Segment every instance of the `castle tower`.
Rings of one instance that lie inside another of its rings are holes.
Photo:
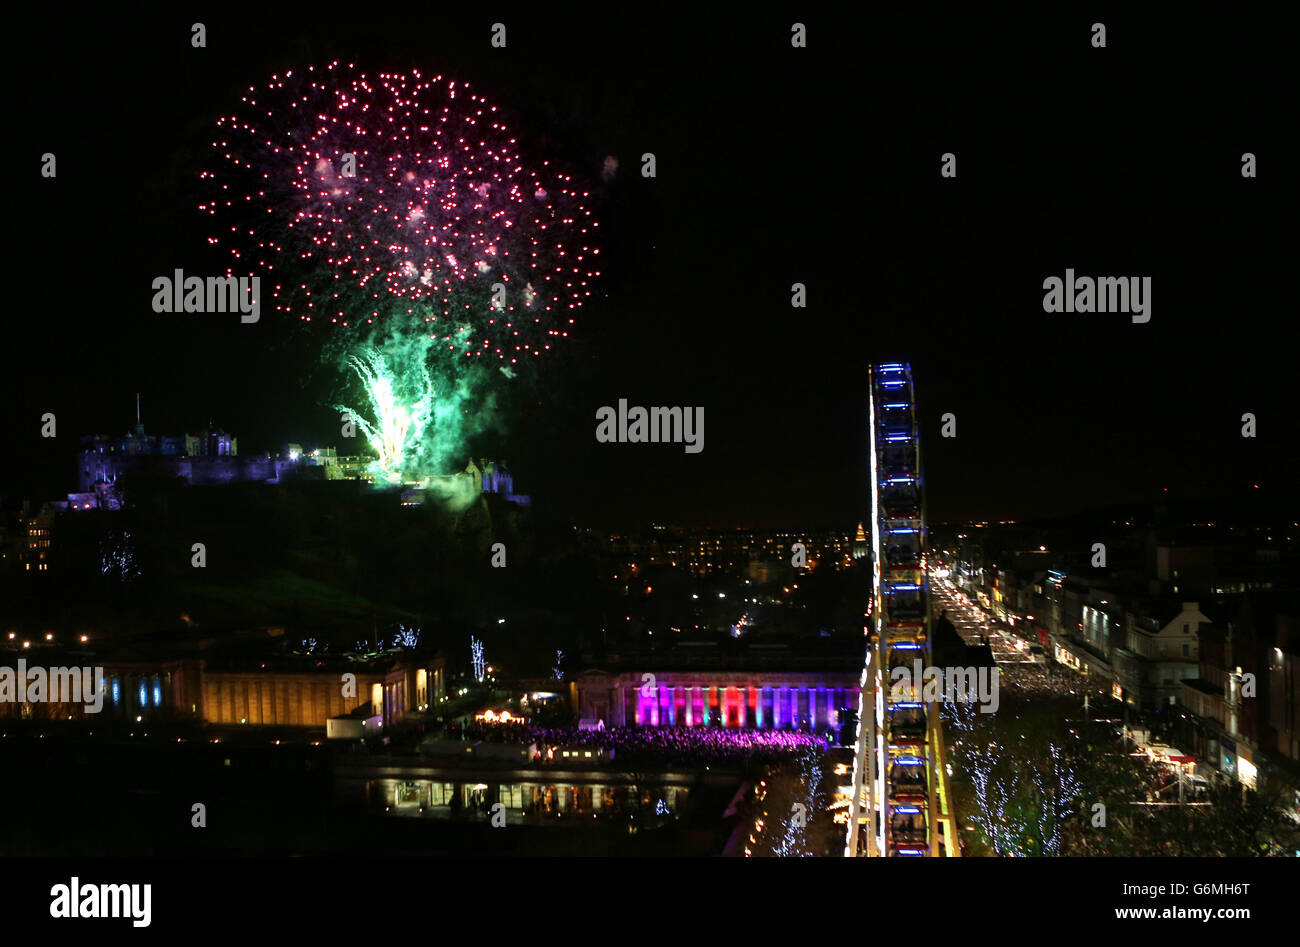
[[[852,545],[852,557],[855,559],[861,559],[867,557],[869,553],[869,540],[865,532],[863,524],[859,522],[857,529]]]

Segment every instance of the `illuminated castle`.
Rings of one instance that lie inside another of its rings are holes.
[[[120,508],[117,486],[120,476],[137,470],[183,480],[194,485],[217,485],[240,482],[280,483],[283,475],[294,470],[307,477],[314,474],[325,480],[369,479],[365,472],[372,459],[364,456],[338,456],[334,447],[307,451],[297,444],[289,444],[284,454],[274,456],[268,453],[239,456],[237,438],[215,427],[195,435],[146,435],[137,410],[137,422],[129,433],[119,436],[90,435],[81,437],[77,463],[78,492],[68,494],[66,507],[75,510]],[[530,506],[530,497],[514,494],[513,477],[505,465],[486,459],[470,460],[464,472],[430,479],[426,487],[439,499],[463,508],[482,494],[493,494],[519,506]],[[402,493],[403,505],[421,505],[425,491],[419,488]],[[318,468],[309,472],[301,468]]]
[[[235,482],[278,482],[285,471],[305,461],[296,457],[273,457],[267,454],[238,456],[237,439],[223,431],[211,429],[197,435],[160,436],[146,435],[142,424],[137,424],[131,433],[117,437],[90,435],[81,438],[77,469],[78,493],[69,494],[70,508],[114,507],[115,484],[125,473],[143,470],[181,479],[196,485],[214,485]]]
[[[235,482],[255,482],[278,483],[285,472],[293,468],[313,466],[335,468],[323,471],[325,476],[338,475],[350,458],[337,458],[331,448],[325,457],[320,450],[307,454],[291,448],[285,456],[275,456],[265,453],[248,456],[239,456],[237,438],[212,426],[198,434],[148,435],[140,421],[137,402],[137,422],[129,432],[120,436],[90,435],[81,437],[77,460],[77,492],[68,494],[67,509],[120,508],[117,483],[124,474],[139,471],[180,479],[195,485],[217,485]]]
[[[524,506],[530,505],[530,497],[515,494],[513,488],[513,477],[504,464],[482,458],[477,466],[471,457],[465,472],[466,475],[478,478],[481,492],[496,494],[511,502]]]

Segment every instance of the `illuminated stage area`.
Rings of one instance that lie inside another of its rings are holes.
[[[856,706],[859,688],[852,672],[813,678],[806,674],[776,672],[759,675],[666,672],[654,675],[654,684],[644,682],[639,672],[608,675],[589,671],[576,682],[580,719],[616,727],[628,725],[744,728],[838,733],[841,726],[841,709]]]

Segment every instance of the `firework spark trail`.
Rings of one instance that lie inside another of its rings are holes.
[[[232,267],[262,269],[269,278],[271,311],[310,323],[349,329],[329,341],[324,359],[361,383],[370,416],[346,408],[378,455],[370,473],[378,483],[423,482],[450,472],[469,435],[493,424],[496,387],[568,335],[574,314],[590,299],[598,272],[597,221],[588,205],[591,194],[547,161],[531,161],[492,105],[459,82],[418,72],[366,74],[336,61],[324,67],[287,71],[247,90],[236,109],[216,122],[212,167],[199,175],[208,193],[198,210],[213,224],[208,243],[229,250]],[[491,361],[500,373],[475,368]]]
[[[361,380],[375,419],[372,423],[360,412],[345,405],[335,405],[336,409],[349,415],[366,435],[369,443],[379,456],[371,471],[376,480],[394,484],[401,483],[406,475],[406,460],[421,442],[433,413],[434,386],[427,370],[421,363],[418,381],[399,390],[399,382],[383,353],[367,347],[358,355],[349,356],[348,363]]]

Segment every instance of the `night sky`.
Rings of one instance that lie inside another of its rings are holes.
[[[605,275],[564,350],[545,360],[535,389],[513,388],[514,429],[473,446],[512,465],[518,489],[587,523],[616,526],[648,521],[852,526],[867,507],[866,381],[872,361],[910,360],[919,390],[930,517],[1025,518],[1171,494],[1233,497],[1257,484],[1280,503],[1294,500],[1297,431],[1292,348],[1294,240],[1283,136],[1294,123],[1278,25],[1112,14],[833,16],[792,5],[771,13],[594,7],[583,13],[487,11],[461,15],[440,4],[293,13],[215,4],[157,12],[132,4],[68,18],[52,8],[36,17],[11,49],[8,166],[11,246],[2,388],[6,432],[0,499],[55,499],[73,488],[75,437],[127,430],[140,391],[150,433],[176,433],[212,422],[238,435],[242,454],[298,442],[342,445],[313,339],[270,317],[247,327],[232,316],[152,313],[150,280],[176,269],[216,276],[226,263],[205,248],[196,176],[208,161],[208,130],[244,89],[278,71],[341,59],[371,70],[416,68],[457,77],[504,109],[525,150],[576,169],[600,192]],[[594,412],[624,396],[633,404],[705,406],[705,452],[689,456],[677,445],[597,445]],[[1152,322],[1135,326],[1125,314],[1045,314],[1041,281],[1070,267],[1080,275],[1153,277]],[[807,22],[811,48],[790,49],[789,24]],[[57,413],[58,441],[40,439],[40,415]],[[189,23],[208,25],[208,49],[190,48]],[[809,308],[790,309],[792,282],[808,284]],[[1108,49],[1090,48],[1092,21],[1107,23]],[[658,178],[639,178],[641,152],[657,154]],[[508,24],[508,49],[488,45],[493,21]],[[1260,438],[1241,439],[1240,415],[1258,415]],[[957,439],[938,437],[940,414],[957,414]],[[58,179],[39,177],[40,154],[57,154]],[[940,154],[957,154],[958,178],[940,178]],[[605,155],[621,159],[616,181],[600,183]],[[1243,180],[1240,157],[1256,153],[1260,177]]]

